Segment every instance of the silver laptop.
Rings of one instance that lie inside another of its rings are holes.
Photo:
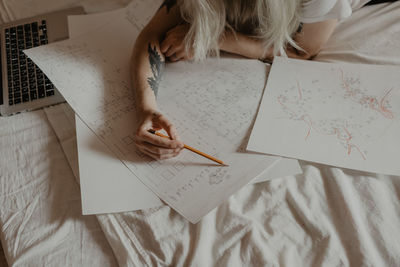
[[[48,78],[44,74],[30,59],[25,56],[23,50],[53,42],[63,40],[68,38],[68,31],[67,16],[72,15],[85,14],[82,7],[74,8],[55,12],[20,20],[5,24],[0,26],[1,48],[1,81],[0,81],[2,92],[0,96],[0,113],[2,116],[15,114],[20,112],[37,109],[43,107],[56,104],[65,101]]]

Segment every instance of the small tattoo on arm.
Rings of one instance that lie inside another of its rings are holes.
[[[167,13],[169,13],[170,9],[176,4],[176,0],[164,0],[164,2],[162,4],[159,9],[161,9],[165,6],[167,9]]]
[[[154,77],[149,77],[148,76],[147,81],[155,95],[156,96],[157,96],[159,84],[161,80],[161,76],[165,65],[165,61],[163,61],[155,46],[153,48],[149,42],[148,47],[149,61],[153,76]]]

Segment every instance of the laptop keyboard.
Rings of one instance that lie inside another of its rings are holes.
[[[46,21],[42,20],[41,22],[34,22],[5,29],[6,61],[7,59],[7,76],[9,99],[9,105],[16,105],[25,102],[32,101],[54,95],[54,86],[42,71],[28,58],[24,54],[22,50],[47,44],[48,43]]]

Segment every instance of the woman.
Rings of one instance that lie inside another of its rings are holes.
[[[286,55],[293,58],[309,59],[316,55],[331,35],[338,21],[350,16],[352,10],[366,4],[367,0],[227,0],[165,0],[150,22],[139,35],[133,50],[132,63],[133,86],[137,96],[137,105],[140,121],[136,136],[136,145],[144,153],[156,159],[164,159],[176,156],[183,149],[183,144],[180,140],[177,131],[171,122],[157,110],[156,97],[159,83],[166,59],[173,62],[181,60],[204,60],[209,54],[218,55],[219,51],[223,51],[265,61],[270,60],[276,55]],[[150,129],[166,129],[171,139],[163,138],[150,133]]]

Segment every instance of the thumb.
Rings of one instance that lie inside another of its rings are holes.
[[[160,116],[159,119],[158,123],[165,129],[172,140],[175,140],[180,142],[183,147],[183,143],[180,140],[180,138],[176,128],[175,127],[165,116]]]

